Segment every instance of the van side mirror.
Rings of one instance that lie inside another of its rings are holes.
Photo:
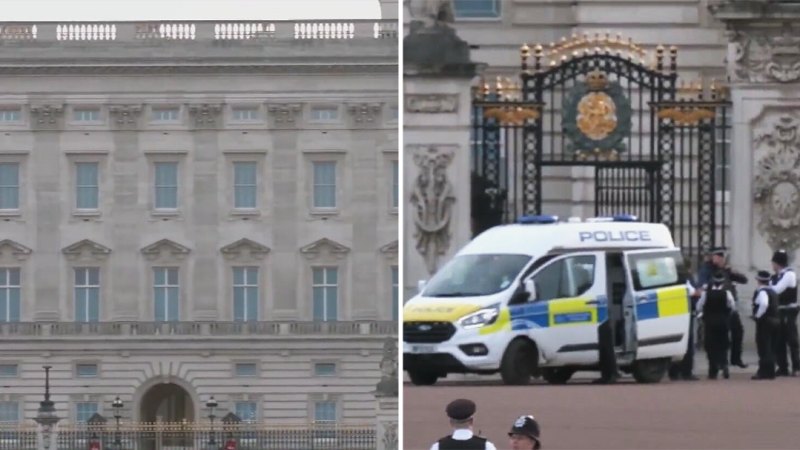
[[[417,289],[418,293],[421,293],[426,285],[426,280],[418,280]]]
[[[529,295],[529,299],[531,300],[535,300],[537,299],[537,295],[535,281],[532,279],[529,279],[525,280],[524,285],[525,290]]]

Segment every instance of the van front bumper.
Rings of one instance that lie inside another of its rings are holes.
[[[431,371],[442,374],[451,373],[491,373],[499,370],[500,362],[510,337],[507,333],[494,333],[487,335],[480,335],[478,329],[458,329],[446,342],[403,342],[404,369],[409,370],[420,370]]]

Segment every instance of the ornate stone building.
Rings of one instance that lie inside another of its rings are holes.
[[[459,50],[479,66],[472,77],[463,73],[450,73],[449,79],[463,79],[475,88],[482,80],[492,92],[497,92],[496,77],[500,76],[506,93],[513,94],[513,83],[519,83],[521,50],[524,43],[528,45],[528,62],[533,65],[537,44],[542,44],[542,63],[548,65],[556,45],[584,41],[590,52],[615,43],[629,43],[635,54],[641,51],[647,65],[655,64],[658,45],[664,46],[664,67],[670,67],[670,47],[674,47],[677,55],[678,79],[682,87],[701,83],[708,97],[711,84],[722,85],[726,81],[727,40],[724,24],[714,17],[709,0],[648,2],[635,0],[621,1],[558,2],[534,0],[508,2],[500,0],[447,0],[426,2],[421,0],[406,2],[404,34],[408,36],[413,15],[425,15],[423,4],[452,9],[452,28],[471,48]],[[433,87],[435,77],[425,78],[425,74],[409,74],[415,81],[406,83],[405,90],[416,94],[406,98],[406,142],[429,144],[455,144],[456,129],[468,136],[451,150],[455,156],[446,167],[455,197],[445,203],[451,217],[449,239],[439,235],[437,250],[427,251],[426,244],[407,239],[404,296],[408,299],[416,290],[417,280],[429,277],[434,265],[438,267],[473,235],[470,229],[469,197],[458,198],[469,190],[467,176],[474,161],[460,161],[466,154],[474,158],[475,144],[484,138],[475,129],[475,112],[470,109],[474,94],[457,87],[451,82],[445,96],[444,87]],[[569,217],[592,217],[595,213],[598,193],[594,168],[562,165],[542,169],[541,206],[543,213]],[[715,133],[714,199],[717,243],[731,244],[731,225],[737,221],[731,214],[734,158],[730,150],[734,112],[719,118],[718,129],[725,129],[727,134]],[[415,114],[420,118],[420,131],[429,123],[447,121],[449,135],[442,134],[431,137],[415,136]],[[697,172],[687,176],[687,169],[682,169],[674,188],[687,198],[698,195],[684,181],[697,179]],[[698,223],[687,218],[694,212],[678,213],[674,224],[679,233],[691,234]],[[560,123],[555,119],[550,130],[544,130],[544,139],[551,139],[557,148],[562,141]],[[546,101],[556,116],[561,114],[561,103],[567,95],[547,93]],[[417,175],[416,170],[406,170],[404,177],[408,189],[406,201],[413,205],[411,197]],[[403,226],[408,237],[417,233],[411,213]],[[686,200],[678,206],[686,211],[696,211],[698,202]],[[648,108],[645,100],[640,106],[634,94],[633,116]],[[634,123],[634,134],[653,132],[646,124],[637,129]],[[407,150],[405,167],[415,167]],[[501,166],[513,157],[501,154]],[[691,252],[699,252],[698,244],[691,242]],[[562,52],[565,58],[573,58],[572,52]],[[506,136],[499,142],[509,142],[513,138]],[[687,165],[697,164],[690,156]],[[635,141],[630,148],[638,150]]]
[[[24,422],[34,417],[43,392],[43,365],[51,365],[51,388],[58,415],[69,424],[84,421],[97,412],[110,418],[114,397],[122,399],[124,420],[153,421],[201,420],[208,414],[204,405],[212,395],[218,403],[217,418],[231,411],[243,419],[277,424],[316,421],[373,423],[384,339],[397,334],[398,105],[396,1],[385,1],[384,20],[339,22],[6,23],[0,24],[0,318],[0,422]]]

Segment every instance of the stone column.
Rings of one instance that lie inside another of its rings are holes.
[[[376,401],[376,450],[398,450],[398,425],[399,413],[398,396],[399,390],[397,344],[397,337],[390,337],[385,340],[383,358],[380,364],[382,376],[381,380],[377,385],[375,393]]]
[[[731,184],[732,206],[731,237],[732,247],[733,266],[753,273],[758,269],[769,269],[773,250],[786,249],[793,261],[800,247],[800,172],[796,168],[800,161],[800,35],[800,4],[727,1],[711,7],[712,14],[726,25],[729,39],[728,64],[733,112],[731,162]]]
[[[427,2],[428,6],[437,3],[439,9],[427,10],[420,7],[412,8],[408,34],[404,39],[404,147],[403,155],[404,199],[406,210],[404,222],[404,298],[408,299],[415,294],[418,280],[427,280],[462,246],[471,239],[470,196],[470,159],[471,83],[477,72],[477,64],[470,60],[468,44],[459,38],[445,20],[452,20],[452,8],[447,2]]]

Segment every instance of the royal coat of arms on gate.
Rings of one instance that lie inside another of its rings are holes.
[[[585,159],[591,155],[603,159],[616,159],[619,153],[626,150],[624,140],[631,132],[631,108],[629,100],[623,92],[622,86],[617,82],[611,82],[605,73],[596,70],[586,75],[585,80],[577,83],[564,98],[563,107],[563,127],[566,138],[570,141],[566,148],[576,159]]]

